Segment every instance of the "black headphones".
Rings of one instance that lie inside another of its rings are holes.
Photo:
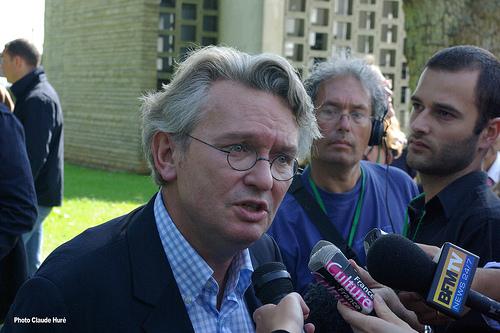
[[[383,139],[386,135],[384,125],[384,120],[388,112],[388,108],[389,107],[385,106],[383,115],[381,118],[375,117],[372,120],[372,125],[368,146],[377,146],[381,144]]]

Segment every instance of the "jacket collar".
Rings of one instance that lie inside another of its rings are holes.
[[[42,81],[46,81],[46,76],[44,70],[42,66],[36,68],[32,71],[14,83],[10,88],[16,99],[17,100],[24,99],[28,92],[32,90],[35,85]]]

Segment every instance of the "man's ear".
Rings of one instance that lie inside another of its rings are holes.
[[[483,130],[480,135],[479,148],[484,148],[482,149],[486,150],[493,145],[494,145],[497,138],[500,133],[500,117],[490,119],[487,125]]]
[[[179,155],[174,153],[176,146],[172,138],[171,134],[163,132],[156,132],[153,137],[152,142],[151,148],[154,161],[154,166],[157,171],[161,176],[162,179],[167,182],[172,181],[176,179],[176,169],[175,156]]]
[[[22,68],[24,65],[24,60],[21,56],[15,55],[11,57],[14,63],[16,68]]]

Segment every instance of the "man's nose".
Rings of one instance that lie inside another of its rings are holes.
[[[418,114],[416,113],[412,114],[412,116],[410,120],[410,127],[413,132],[427,133],[429,130],[429,113],[427,109],[426,109],[422,111],[421,110]]]
[[[274,179],[272,176],[270,160],[263,157],[258,157],[256,163],[248,172],[245,176],[245,182],[247,185],[251,185],[256,187],[260,190],[265,191],[269,190],[273,187]]]

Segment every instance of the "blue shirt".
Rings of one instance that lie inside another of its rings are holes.
[[[379,228],[390,233],[401,233],[404,225],[406,208],[411,199],[418,194],[417,186],[409,176],[399,169],[380,165],[365,161],[361,161],[361,166],[366,178],[364,199],[362,203],[358,227],[353,241],[352,248],[356,253],[361,265],[365,265],[365,257],[363,242],[365,235],[374,228]],[[281,251],[286,266],[291,275],[296,290],[303,293],[309,283],[314,281],[307,265],[309,260],[311,250],[316,243],[323,238],[305,211],[292,194],[287,193],[268,232],[276,241]],[[333,193],[325,191],[317,187],[319,193],[325,205],[329,220],[337,229],[344,239],[348,238],[361,188],[361,177],[351,191],[343,193]],[[310,169],[306,168],[301,176],[302,182],[309,193],[313,195],[309,182]]]
[[[154,214],[161,242],[169,262],[195,332],[254,332],[255,328],[244,299],[244,293],[249,286],[253,269],[248,248],[241,252],[235,257],[229,269],[227,282],[220,311],[216,308],[217,296],[220,288],[213,276],[213,271],[200,255],[193,249],[174,224],[163,203],[161,191],[156,196],[154,207]]]

